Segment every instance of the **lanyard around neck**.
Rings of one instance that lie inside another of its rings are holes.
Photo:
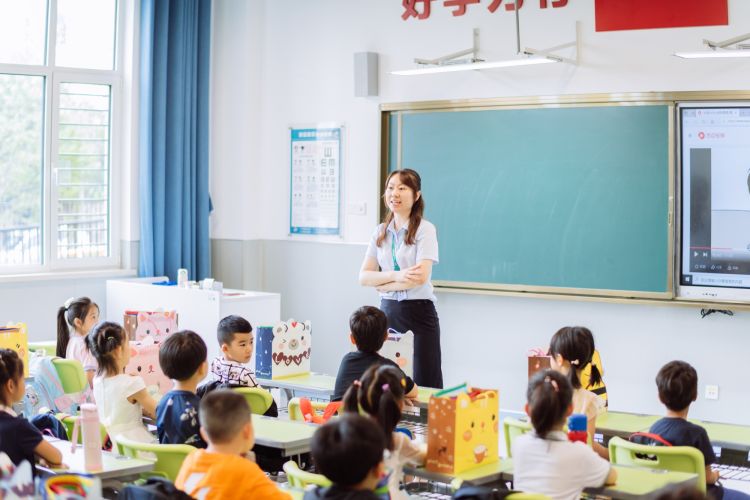
[[[394,271],[400,271],[400,267],[398,264],[396,256],[396,252],[395,241],[397,237],[397,233],[392,234],[392,258]]]

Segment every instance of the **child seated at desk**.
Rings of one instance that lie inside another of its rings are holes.
[[[333,482],[332,486],[326,488],[318,487],[306,493],[303,500],[376,500],[380,498],[374,491],[384,473],[383,453],[386,445],[385,437],[382,431],[372,419],[354,414],[346,414],[326,424],[316,430],[311,442],[311,452],[317,471]]]
[[[30,463],[35,473],[34,460],[35,456],[42,458],[50,465],[59,465],[62,461],[62,453],[44,440],[40,431],[26,419],[17,415],[12,408],[13,404],[23,400],[25,392],[25,387],[23,361],[19,358],[17,352],[7,349],[0,349],[0,452],[6,453],[15,466],[25,460]]]
[[[355,380],[344,396],[343,405],[346,412],[368,415],[377,422],[385,435],[388,452],[385,462],[389,494],[393,500],[409,497],[400,487],[403,476],[403,468],[405,464],[422,465],[426,455],[426,446],[418,444],[402,433],[394,430],[401,419],[405,398],[406,377],[398,368],[384,364],[373,364],[363,375],[361,381]]]
[[[258,387],[254,371],[247,365],[251,360],[254,344],[253,330],[251,324],[244,318],[231,314],[220,321],[217,328],[217,339],[220,345],[222,354],[211,361],[210,368],[213,380],[197,388],[197,394],[201,399],[210,392],[219,388]],[[278,408],[275,401],[263,415],[278,417]]]
[[[281,491],[277,487],[254,462],[245,457],[254,446],[254,437],[250,409],[244,397],[230,390],[220,389],[207,394],[201,401],[200,408],[201,435],[208,444],[207,450],[198,450],[187,457],[183,463],[175,483],[177,487],[193,497],[208,500],[216,500],[246,498],[290,500],[289,496]]]
[[[158,437],[161,444],[188,444],[200,448],[208,446],[199,434],[200,425],[198,414],[200,399],[196,393],[197,385],[207,374],[207,347],[202,338],[194,332],[186,330],[174,333],[165,340],[159,350],[159,362],[164,374],[174,381],[174,388],[163,396],[156,408]]]
[[[340,401],[353,382],[362,377],[366,370],[375,364],[380,364],[392,366],[398,370],[406,382],[405,388],[405,398],[410,399],[416,399],[418,395],[418,388],[411,378],[406,376],[394,362],[378,354],[388,336],[386,315],[380,309],[370,306],[363,306],[356,310],[350,317],[350,342],[356,345],[358,351],[347,353],[342,360],[336,378],[332,401]]]
[[[544,370],[535,374],[529,382],[525,409],[533,426],[533,430],[515,439],[512,446],[512,453],[514,465],[514,487],[518,490],[544,494],[556,500],[571,500],[580,498],[583,489],[587,487],[599,487],[605,484],[615,484],[616,472],[607,460],[600,457],[586,444],[579,442],[571,442],[563,430],[567,419],[573,410],[573,388],[566,377],[554,370]]]
[[[697,399],[698,378],[696,370],[688,363],[681,361],[671,361],[662,367],[655,378],[660,401],[666,406],[666,416],[653,424],[650,429],[650,433],[657,435],[674,446],[691,446],[701,451],[704,456],[706,471],[707,492],[710,497],[718,500],[722,499],[746,499],[750,497],[744,493],[724,488],[716,483],[719,479],[719,472],[711,470],[711,464],[716,462],[716,457],[707,433],[703,427],[687,421],[690,404]]]
[[[68,359],[75,359],[81,363],[91,386],[97,369],[97,363],[88,347],[86,339],[89,332],[99,321],[99,309],[97,304],[87,297],[72,298],[71,296],[58,310],[57,319],[57,331],[56,356]]]
[[[93,379],[93,391],[101,423],[104,425],[111,439],[116,442],[118,436],[145,443],[152,443],[157,441],[144,425],[142,419],[144,415],[151,418],[155,416],[156,403],[147,391],[144,380],[139,376],[125,374],[124,370],[130,360],[131,352],[127,334],[121,325],[113,322],[102,322],[95,326],[88,337],[88,345],[98,364],[97,376]]]
[[[594,450],[604,459],[609,459],[608,449],[594,440],[597,415],[605,409],[605,402],[595,394],[582,386],[581,379],[584,368],[591,366],[590,376],[587,384],[597,384],[601,382],[601,375],[596,366],[591,364],[595,350],[593,334],[586,327],[563,327],[554,334],[550,342],[551,368],[563,374],[569,381],[573,388],[573,413],[585,414],[587,418],[588,432],[590,441]]]

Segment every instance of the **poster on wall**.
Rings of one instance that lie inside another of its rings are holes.
[[[290,204],[290,235],[340,235],[340,223],[341,151],[342,126],[337,126],[325,127],[291,128],[291,181]]]

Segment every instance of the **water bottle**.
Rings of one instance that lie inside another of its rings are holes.
[[[74,453],[78,438],[79,427],[81,428],[84,456],[84,466],[86,471],[93,472],[102,471],[102,447],[100,429],[100,424],[97,409],[95,405],[90,403],[85,403],[80,406],[81,414],[79,418],[75,423],[71,441]]]
[[[587,445],[588,440],[587,423],[587,418],[585,414],[572,414],[568,420],[568,437],[569,441],[574,442],[579,441]]]

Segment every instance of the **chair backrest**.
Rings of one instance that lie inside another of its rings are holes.
[[[508,500],[551,500],[551,497],[543,494],[523,492],[515,492],[517,493],[512,493],[505,497]]]
[[[63,391],[67,394],[71,394],[83,392],[88,385],[88,381],[81,364],[78,360],[72,359],[54,358],[52,361],[54,365],[61,383]]]
[[[48,341],[28,342],[28,348],[30,352],[34,352],[44,350],[46,356],[56,356],[56,348],[57,340],[46,340]]]
[[[75,423],[81,417],[59,413],[54,416],[65,426],[69,439],[72,439],[73,431]],[[100,434],[102,445],[106,443],[108,435],[106,429],[103,424],[100,423]],[[78,443],[82,445],[83,439],[83,432],[79,432],[78,437]]]
[[[309,485],[313,485],[325,487],[330,486],[332,483],[325,476],[308,472],[300,469],[295,461],[289,461],[283,464],[283,469],[291,486],[295,488],[304,488]]]
[[[270,408],[273,403],[273,397],[270,392],[259,387],[250,388],[248,387],[240,387],[231,389],[244,396],[252,412],[250,413],[262,415]]]
[[[503,428],[507,457],[511,459],[512,455],[511,450],[513,441],[518,437],[532,430],[532,424],[528,421],[523,421],[509,417],[506,417],[503,421]]]
[[[143,443],[127,439],[121,436],[115,438],[119,453],[125,456],[133,458],[147,458],[144,454],[151,454],[156,457],[154,469],[150,474],[157,475],[162,475],[171,481],[175,481],[184,460],[188,455],[197,449],[187,444],[161,444]]]
[[[296,397],[289,400],[288,407],[289,419],[295,421],[305,421],[304,414],[302,410],[301,398]],[[338,404],[325,401],[312,401],[308,400],[308,402],[311,406],[313,411],[317,414],[323,414],[330,404]],[[339,414],[340,409],[333,414],[335,415]]]
[[[697,486],[702,492],[706,492],[706,484],[704,456],[698,449],[688,446],[653,446],[634,443],[618,437],[613,437],[609,442],[610,463],[621,465],[627,465],[657,469],[693,473],[698,474],[698,482]],[[645,456],[649,458],[640,457]]]

